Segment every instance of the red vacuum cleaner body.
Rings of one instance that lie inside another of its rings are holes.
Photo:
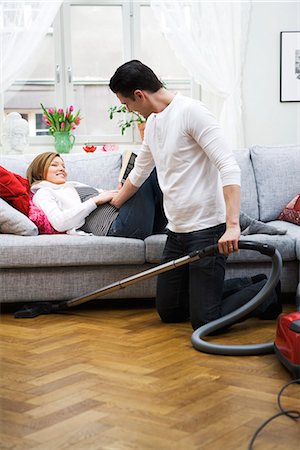
[[[274,344],[274,348],[278,358],[281,362],[296,378],[300,378],[300,312],[295,312],[293,313],[280,315],[277,322],[277,332]]]

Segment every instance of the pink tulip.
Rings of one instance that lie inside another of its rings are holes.
[[[78,126],[80,123],[80,117],[78,117],[75,119],[75,122]]]
[[[63,121],[61,124],[61,128],[64,128],[65,127],[65,123]]]
[[[61,107],[59,110],[58,108],[58,113],[61,114],[65,113],[64,112],[64,111]]]
[[[49,120],[47,120],[45,121],[46,125],[50,126],[51,124]]]
[[[47,120],[47,116],[45,115],[42,116],[42,117],[44,121]]]
[[[54,114],[54,112],[55,112],[53,108],[49,108],[48,112],[50,113],[48,114]]]
[[[66,113],[65,118],[68,119],[70,115],[69,113]]]
[[[69,111],[72,112],[74,109],[72,105],[69,107]]]

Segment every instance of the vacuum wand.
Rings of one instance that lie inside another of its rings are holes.
[[[195,251],[185,256],[150,269],[135,275],[125,278],[86,295],[69,300],[61,303],[61,307],[72,307],[103,296],[113,292],[117,291],[135,283],[141,281],[151,278],[167,271],[169,271],[181,266],[215,254],[218,252],[218,244],[208,246],[201,250]],[[249,241],[239,241],[238,245],[240,249],[247,249],[259,251],[261,253],[269,256],[273,256],[275,252],[274,247],[264,244],[256,243]]]
[[[215,244],[193,252],[187,255],[172,261],[165,263],[142,272],[123,279],[82,296],[58,303],[46,302],[41,302],[25,306],[14,314],[16,318],[31,318],[43,314],[59,313],[67,309],[87,302],[91,300],[96,299],[141,281],[151,278],[165,272],[181,266],[218,253],[218,245]],[[275,248],[267,244],[256,243],[251,241],[239,241],[238,245],[239,249],[254,250],[258,251],[261,253],[272,257],[275,252]]]
[[[204,249],[199,251],[195,251],[185,256],[160,265],[142,272],[123,279],[116,282],[112,284],[90,293],[84,296],[78,297],[62,303],[61,305],[64,307],[72,307],[103,296],[116,291],[120,290],[138,282],[151,278],[167,271],[169,271],[181,266],[195,261],[203,258],[204,257],[213,255],[216,250],[215,246],[209,246]]]
[[[122,289],[139,281],[142,281],[153,277],[159,274],[176,268],[191,262],[193,262],[207,256],[213,255],[218,249],[217,245],[212,245],[201,250],[192,252],[188,255],[152,268],[145,271],[123,279],[82,296],[77,297],[66,301],[62,301],[58,303],[46,302],[37,302],[32,305],[26,305],[20,310],[15,313],[15,318],[32,318],[44,314],[59,313],[67,309],[87,302],[94,299],[97,299],[111,293]]]

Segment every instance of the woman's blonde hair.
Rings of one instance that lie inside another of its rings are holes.
[[[61,158],[60,154],[53,152],[45,152],[35,157],[28,167],[26,174],[28,180],[30,185],[32,185],[37,182],[45,180],[49,167],[54,158],[58,156]]]

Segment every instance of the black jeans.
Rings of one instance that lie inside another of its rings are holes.
[[[265,279],[253,285],[251,277],[238,278],[224,281],[226,261],[226,257],[216,252],[214,256],[204,258],[159,275],[157,285],[156,308],[163,322],[181,322],[190,318],[193,329],[196,329],[204,324],[230,313],[246,303],[258,293],[265,283]],[[186,255],[195,250],[200,250],[209,245],[216,244],[225,231],[225,223],[204,230],[187,233],[175,233],[168,230],[168,237],[163,253],[162,262],[166,262]],[[273,293],[260,307],[262,312],[277,299]],[[260,313],[256,309],[252,316],[256,316]]]

